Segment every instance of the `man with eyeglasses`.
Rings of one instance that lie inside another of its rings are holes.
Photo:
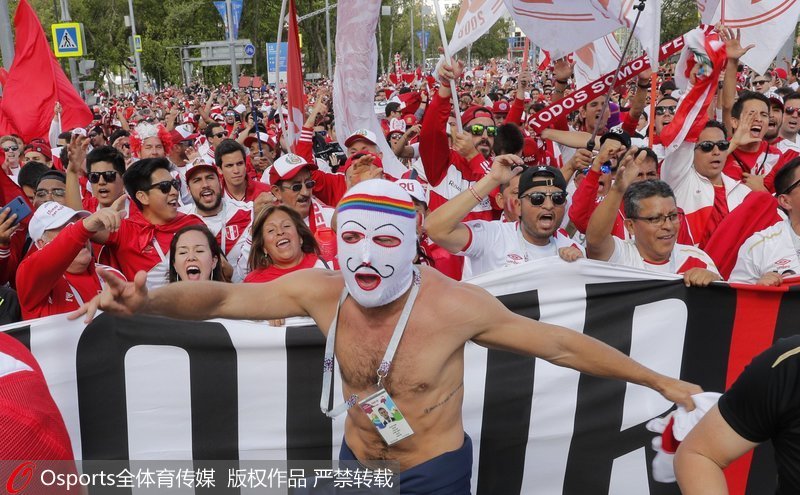
[[[66,204],[66,177],[63,172],[55,170],[50,170],[44,174],[39,178],[35,189],[33,205],[34,209],[48,201],[54,201],[61,204]]]
[[[477,275],[507,266],[520,264],[547,257],[557,257],[570,262],[585,256],[583,248],[576,244],[560,226],[564,217],[567,198],[566,180],[558,169],[543,165],[529,167],[522,172],[519,181],[520,216],[517,222],[474,220],[463,222],[470,210],[501,184],[506,184],[522,171],[523,160],[515,155],[502,155],[496,158],[489,173],[466,191],[440,207],[426,218],[425,228],[430,238],[437,244],[453,254],[466,257],[464,277]]]
[[[668,184],[659,180],[648,180],[632,183],[647,157],[646,153],[634,148],[621,162],[614,183],[604,201],[600,203],[590,219],[586,234],[586,251],[588,258],[649,271],[683,275],[687,286],[705,286],[721,278],[711,258],[697,247],[679,244],[677,240],[681,217],[674,195]],[[625,216],[624,224],[630,235],[630,239],[623,240],[611,234],[620,201],[622,202]]]
[[[178,211],[179,203],[178,199],[181,185],[180,181],[172,176],[169,161],[163,158],[141,159],[127,169],[123,179],[128,196],[135,205],[116,231],[101,231],[92,236],[92,241],[105,245],[111,259],[115,261],[115,266],[131,281],[139,270],[147,272],[146,283],[149,288],[158,287],[168,282],[169,257],[170,244],[174,233],[186,226],[203,224],[202,220],[194,215],[188,215]]]
[[[460,115],[464,131],[459,138],[466,146],[466,157],[449,145],[446,128],[452,105],[449,81],[453,79],[457,80],[463,71],[463,65],[460,61],[453,64],[443,63],[439,68],[437,73],[440,85],[437,93],[433,95],[421,127],[419,152],[424,170],[424,178],[430,186],[430,199],[429,208],[433,211],[457,196],[486,175],[491,167],[492,148],[497,129],[491,109],[481,106],[470,106]],[[467,220],[478,219],[493,220],[499,216],[499,212],[494,211],[487,197],[467,213]],[[456,136],[454,127],[451,132]]]
[[[270,196],[272,196],[269,185],[250,179],[247,172],[246,151],[243,145],[232,139],[224,139],[216,148],[214,154],[215,163],[223,178],[224,193],[226,197],[236,201],[246,203],[256,201],[261,195]],[[262,200],[267,199],[263,196]]]
[[[717,121],[708,121],[698,137],[696,143],[684,142],[672,153],[665,158],[661,168],[661,177],[671,188],[678,204],[685,212],[687,221],[694,241],[700,248],[704,247],[716,228],[726,215],[741,204],[744,199],[751,191],[743,182],[734,179],[723,173],[730,145],[723,124]]]

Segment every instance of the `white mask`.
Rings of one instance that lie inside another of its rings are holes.
[[[337,207],[337,240],[339,265],[349,292],[361,306],[369,308],[387,305],[402,296],[411,286],[413,275],[412,264],[416,254],[417,239],[416,234],[416,210],[408,193],[394,183],[381,179],[374,179],[359,183],[348,191]]]

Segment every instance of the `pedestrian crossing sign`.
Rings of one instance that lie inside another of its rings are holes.
[[[84,55],[82,28],[81,23],[65,23],[51,24],[54,50],[56,57],[80,57]]]

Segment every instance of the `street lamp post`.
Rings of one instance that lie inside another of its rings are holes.
[[[136,27],[132,0],[128,0],[129,12],[131,27],[132,45],[137,74],[137,85],[139,93],[144,93],[144,75],[142,70],[139,52],[135,49]],[[73,59],[70,59],[70,68],[71,72],[75,73],[72,64],[74,64]],[[73,84],[77,84],[76,77],[73,75]],[[62,0],[62,10],[65,3],[66,5],[67,0]],[[63,10],[62,12],[62,19],[63,17]]]

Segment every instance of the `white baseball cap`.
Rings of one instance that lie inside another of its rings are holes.
[[[348,137],[345,142],[345,147],[349,147],[355,142],[359,140],[366,141],[374,145],[377,145],[377,137],[375,133],[367,129],[358,129]]]
[[[40,206],[34,213],[29,224],[28,230],[31,238],[35,243],[41,239],[45,231],[63,227],[75,217],[84,218],[90,215],[90,212],[82,210],[76,211],[59,203],[52,201],[48,201]]]
[[[427,187],[417,180],[415,179],[398,179],[395,183],[405,190],[412,198],[428,205],[428,192]]]

